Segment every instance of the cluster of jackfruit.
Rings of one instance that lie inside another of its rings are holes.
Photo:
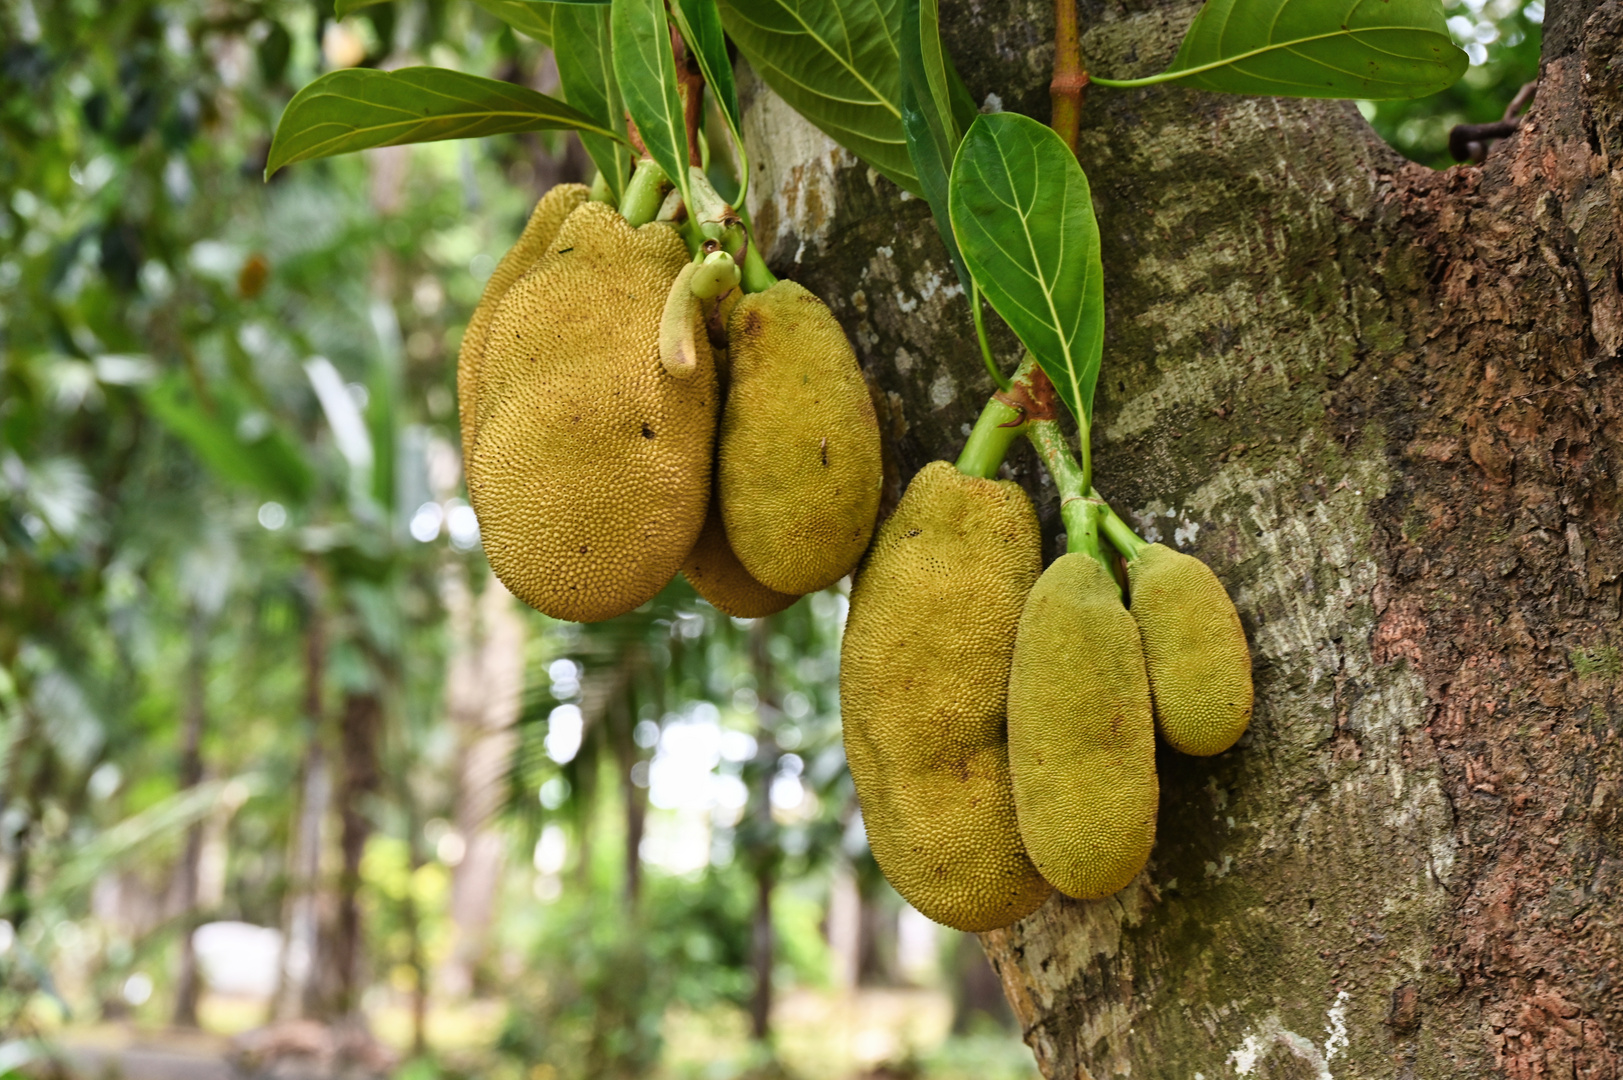
[[[1043,571],[1038,521],[1023,488],[932,462],[915,476],[895,513],[873,534],[882,483],[878,423],[851,345],[824,303],[792,281],[742,296],[732,258],[713,253],[695,261],[670,223],[633,225],[578,185],[559,185],[541,200],[518,242],[496,268],[467,330],[459,359],[459,403],[468,486],[493,571],[514,594],[550,616],[583,622],[611,618],[644,604],[680,571],[714,607],[739,618],[768,616],[853,571],[860,559],[842,651],[841,698],[847,755],[875,860],[898,891],[931,919],[968,931],[989,931],[1029,915],[1056,889],[1072,897],[1102,898],[1124,887],[1146,865],[1157,825],[1154,730],[1178,751],[1206,755],[1223,752],[1246,730],[1252,705],[1249,653],[1234,606],[1204,563],[1154,543],[1127,553],[1128,606],[1113,573],[1090,554],[1068,553]]]
[[[1154,842],[1158,801],[1154,731],[1183,753],[1211,755],[1229,748],[1245,730],[1253,707],[1249,654],[1235,608],[1210,569],[1201,561],[1154,543],[1134,552],[1128,561],[1129,607],[1112,572],[1090,554],[1068,553],[1042,571],[1037,517],[1019,485],[964,475],[947,462],[934,462],[913,478],[896,513],[884,523],[856,577],[842,651],[841,700],[847,753],[874,858],[898,892],[923,913],[958,930],[982,931],[1008,925],[1038,908],[1053,888],[1075,898],[1103,898],[1126,886],[1145,866]]]
[[[680,570],[715,607],[742,618],[770,614],[848,574],[868,545],[878,508],[882,474],[877,420],[854,353],[826,305],[790,281],[740,298],[737,269],[729,256],[713,253],[694,262],[676,227],[660,220],[635,227],[581,185],[559,185],[541,200],[519,240],[494,271],[465,335],[459,359],[459,401],[466,479],[492,570],[515,595],[551,617],[594,622],[632,611],[658,593]]]

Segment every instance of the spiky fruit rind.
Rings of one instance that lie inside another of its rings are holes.
[[[1123,605],[1116,580],[1090,555],[1071,552],[1052,563],[1032,590],[1021,615],[1009,681],[1008,726],[1010,763],[1021,836],[1036,867],[1055,888],[1074,898],[1093,899],[1109,896],[1127,885],[1146,864],[1154,841],[1158,798],[1150,692],[1137,626]]]
[[[719,511],[712,498],[711,508],[698,539],[682,567],[682,572],[699,595],[724,614],[739,618],[760,618],[785,610],[800,597],[775,591],[755,580],[738,560],[728,541]]]
[[[550,250],[503,298],[492,319],[480,373],[477,408],[484,416],[479,425],[467,481],[492,569],[512,593],[551,617],[596,622],[634,609],[657,593],[677,572],[699,534],[708,504],[717,397],[713,360],[707,355],[688,378],[673,378],[661,365],[658,339],[661,314],[672,284],[687,260],[686,247],[672,226],[656,223],[634,229],[606,205],[588,201],[569,215]]]
[[[964,931],[984,931],[1008,925],[1037,909],[1052,891],[1025,854],[1016,820],[1005,733],[1006,687],[1020,611],[1041,567],[1041,537],[1035,514],[1024,491],[1013,483],[968,477],[946,462],[935,462],[916,474],[895,513],[883,524],[855,581],[841,655],[841,701],[845,747],[871,849],[881,869],[897,891],[927,917]]]
[[[1236,608],[1213,571],[1201,560],[1159,544],[1151,544],[1128,563],[1131,611],[1141,633],[1158,729],[1169,745],[1184,753],[1206,757],[1228,750],[1248,728],[1254,706],[1249,648]]]
[[[459,416],[464,462],[470,459],[474,440],[478,375],[491,318],[508,289],[539,261],[571,212],[587,200],[589,189],[581,184],[559,184],[549,190],[538,203],[518,240],[497,265],[488,281],[465,331],[459,351],[457,374]]]
[[[763,292],[742,297],[728,321],[729,389],[720,427],[717,479],[726,531],[741,562],[757,580],[780,592],[800,594],[824,588],[851,571],[869,544],[879,503],[882,469],[877,418],[857,361],[842,328],[822,301],[795,282],[782,281]]]

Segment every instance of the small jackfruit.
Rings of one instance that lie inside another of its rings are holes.
[[[1017,825],[1004,726],[1008,673],[1022,606],[1041,568],[1041,539],[1036,516],[1024,491],[1014,483],[969,477],[946,462],[934,462],[914,476],[896,512],[882,526],[854,584],[841,655],[841,701],[845,748],[873,855],[890,883],[917,909],[936,921],[968,932],[1007,926],[1038,908],[1052,891],[1025,853]]]
[[[1157,543],[1149,545],[1128,563],[1132,615],[1141,634],[1157,724],[1167,743],[1185,754],[1208,756],[1228,750],[1247,729],[1254,704],[1249,650],[1236,609],[1212,570],[1202,561]]]
[[[570,213],[587,199],[590,190],[581,184],[560,184],[549,190],[538,203],[518,240],[498,264],[486,284],[479,302],[466,328],[459,351],[457,377],[459,414],[464,460],[470,460],[474,438],[478,373],[491,318],[508,289],[540,259]]]
[[[1106,897],[1126,886],[1146,864],[1154,841],[1158,798],[1150,692],[1137,626],[1122,604],[1117,582],[1093,557],[1071,552],[1051,563],[1032,590],[1020,619],[1008,689],[1009,756],[1020,832],[1032,860],[1047,881],[1070,897],[1088,899]]]
[[[728,541],[719,510],[713,499],[700,535],[682,568],[683,573],[698,594],[723,613],[738,618],[760,618],[784,610],[800,598],[770,589],[753,578],[738,560]]]
[[[824,589],[852,570],[869,544],[883,481],[877,418],[854,353],[841,327],[823,302],[795,282],[781,281],[761,293],[744,296],[733,309],[728,324],[729,388],[720,427],[717,480],[726,532],[740,560],[755,578],[777,591],[798,594]]]
[[[634,229],[610,207],[587,201],[569,215],[545,254],[504,296],[492,318],[480,367],[476,403],[477,431],[468,473],[469,488],[491,569],[514,594],[550,616],[577,621],[600,621],[634,609],[657,593],[677,572],[698,537],[709,501],[717,390],[712,356],[700,355],[692,375],[676,379],[660,364],[659,323],[672,284],[689,258],[676,229],[659,222]]]

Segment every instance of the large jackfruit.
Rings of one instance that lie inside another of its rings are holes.
[[[1024,491],[1013,483],[968,477],[946,462],[934,462],[915,475],[894,515],[883,524],[855,581],[841,655],[841,701],[845,746],[872,852],[889,881],[917,909],[938,922],[969,932],[1006,926],[1035,910],[1051,892],[1023,849],[1015,814],[1005,731],[1007,677],[1022,605],[1041,568],[1041,538],[1035,514]]]
[[[1154,840],[1158,797],[1150,693],[1137,626],[1122,604],[1115,579],[1090,555],[1070,552],[1050,565],[1031,592],[1020,620],[1009,683],[1008,716],[1009,756],[1021,836],[1039,872],[1056,888],[1074,898],[1094,899],[1108,896],[1127,885],[1146,863]]]
[[[729,389],[720,427],[717,481],[727,534],[741,562],[757,580],[780,592],[799,594],[825,588],[852,570],[869,543],[879,503],[882,469],[877,419],[856,359],[841,327],[821,300],[796,283],[781,281],[763,292],[742,297],[728,321]]]
[[[1206,563],[1160,544],[1150,544],[1128,563],[1132,615],[1141,634],[1157,724],[1166,742],[1183,753],[1204,756],[1218,754],[1230,748],[1246,730],[1253,710],[1253,690],[1249,650],[1237,612],[1221,583]]]
[[[661,316],[672,284],[689,258],[675,229],[659,222],[634,229],[607,205],[587,201],[571,213],[543,257],[504,295],[491,320],[474,405],[477,428],[467,481],[493,571],[514,594],[550,616],[582,622],[607,619],[635,608],[656,594],[678,571],[702,528],[709,496],[717,396],[713,356],[701,356],[693,373],[676,379],[661,364],[658,341]]]
[[[800,598],[772,590],[752,577],[739,561],[728,540],[719,510],[713,497],[710,509],[698,539],[682,567],[682,572],[698,594],[723,613],[739,618],[759,618],[784,610]]]
[[[466,328],[459,351],[457,377],[459,414],[464,460],[470,460],[474,440],[478,374],[491,318],[510,286],[538,262],[570,213],[587,199],[590,190],[581,184],[562,184],[551,188],[538,203],[519,239],[497,265]]]

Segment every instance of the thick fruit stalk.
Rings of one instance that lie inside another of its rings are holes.
[[[1219,580],[1204,562],[1159,544],[1148,544],[1131,557],[1127,570],[1131,594],[1131,613],[1141,633],[1157,725],[1165,741],[1183,753],[1204,756],[1219,754],[1233,745],[1245,731],[1252,715],[1253,697],[1250,655],[1237,611]]]
[[[1016,820],[1005,731],[1008,674],[1020,612],[1041,568],[1041,538],[1035,514],[1024,491],[1013,483],[966,476],[945,462],[935,462],[916,474],[894,515],[883,524],[855,582],[841,656],[841,699],[846,752],[874,857],[892,885],[924,915],[960,930],[982,931],[1008,925],[1038,908],[1051,891],[1025,853]]]
[[[603,620],[633,609],[655,595],[677,572],[699,535],[709,500],[717,399],[714,361],[706,348],[692,358],[692,369],[678,379],[661,364],[659,334],[665,304],[678,274],[689,261],[686,246],[674,227],[657,222],[634,228],[611,207],[586,201],[571,213],[535,265],[505,293],[490,322],[473,402],[475,432],[468,470],[468,485],[492,569],[514,594],[550,616],[579,621]]]
[[[1032,860],[1048,883],[1071,897],[1089,899],[1105,897],[1126,886],[1147,862],[1155,836],[1158,796],[1150,693],[1137,627],[1121,602],[1119,586],[1108,570],[1089,554],[1073,552],[1056,559],[1033,588],[1020,619],[1008,689],[1009,756],[1020,832]]]
[[[844,332],[822,301],[796,283],[783,281],[762,293],[743,296],[728,319],[729,386],[719,434],[717,479],[727,535],[740,561],[761,583],[784,593],[801,594],[827,587],[852,570],[871,539],[882,483],[880,442],[876,415],[858,364]]]

